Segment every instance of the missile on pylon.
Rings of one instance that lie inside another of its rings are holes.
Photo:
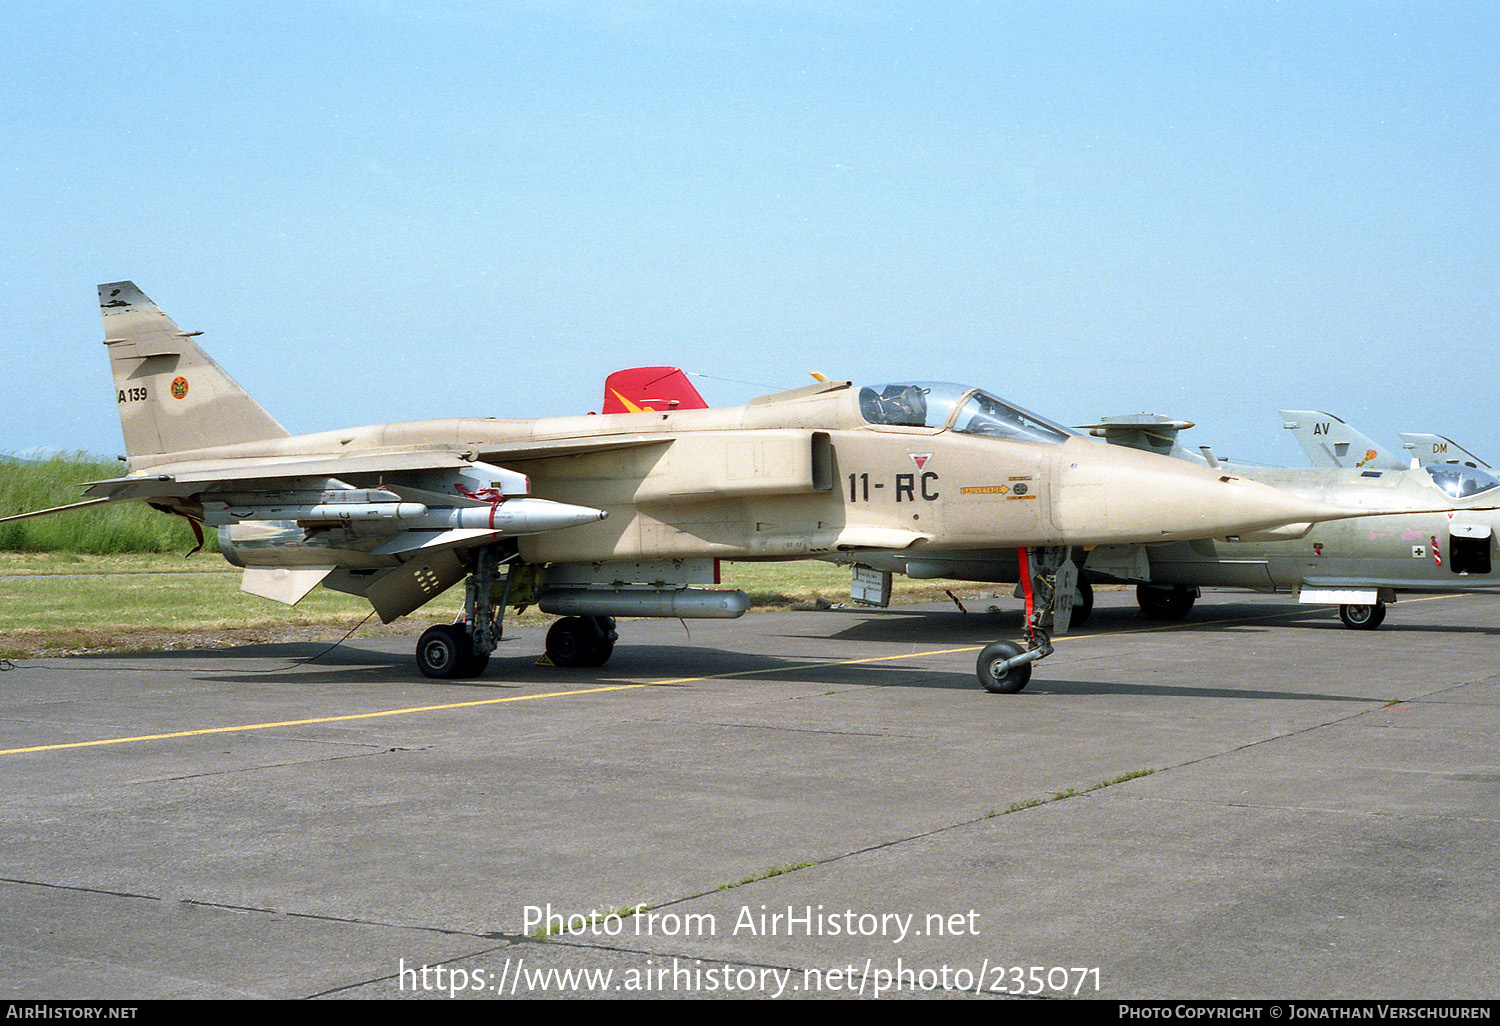
[[[333,525],[397,525],[398,529],[479,529],[493,531],[503,536],[518,536],[563,529],[605,519],[609,515],[605,510],[530,497],[456,507],[432,507],[421,503],[397,501],[371,502],[335,502],[252,506],[228,509],[223,503],[204,502],[204,521],[211,526],[224,526],[247,521],[270,522],[294,522],[302,526]]]

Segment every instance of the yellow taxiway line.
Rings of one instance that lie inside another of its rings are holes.
[[[198,729],[7,749],[0,749],[0,756],[23,754],[250,731],[323,724],[486,706],[512,702],[559,698],[740,677],[903,660],[981,651],[983,644],[955,648],[924,650],[899,654],[838,660],[674,678],[573,690],[392,709],[361,713]],[[1175,623],[1083,635],[1064,636],[1053,640],[1058,643],[1142,633],[1252,622],[1291,616],[1292,612],[1282,611],[1266,615],[1188,624]],[[1454,596],[1437,595],[1407,599],[1402,601],[1430,601]]]

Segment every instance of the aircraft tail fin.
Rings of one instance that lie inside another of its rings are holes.
[[[1411,451],[1414,457],[1425,463],[1447,463],[1460,464],[1479,469],[1491,469],[1487,463],[1447,437],[1428,433],[1402,433],[1403,448]]]
[[[1357,469],[1406,467],[1409,462],[1392,454],[1336,416],[1320,411],[1283,411],[1284,428],[1291,431],[1315,467]]]
[[[640,367],[613,372],[606,380],[602,413],[607,414],[633,412],[697,409],[707,409],[708,405],[689,380],[684,372],[674,367]]]
[[[195,334],[184,332],[130,281],[99,285],[100,304],[127,454],[133,466],[140,459],[177,452],[288,436],[288,432],[192,341]]]

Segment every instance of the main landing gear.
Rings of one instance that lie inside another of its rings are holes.
[[[433,626],[423,633],[417,645],[416,656],[419,668],[424,675],[431,678],[452,679],[479,676],[487,666],[491,653],[476,651],[465,624],[454,623]]]
[[[1200,591],[1195,587],[1176,585],[1168,586],[1162,585],[1142,584],[1137,586],[1137,601],[1144,618],[1155,620],[1181,620],[1192,609]]]
[[[502,636],[502,616],[505,605],[504,595],[497,609],[493,600],[493,590],[499,578],[499,567],[512,557],[502,557],[500,546],[487,545],[475,550],[475,564],[465,583],[464,617],[462,622],[433,626],[422,634],[415,649],[419,670],[427,677],[441,679],[471,678],[482,674]],[[505,591],[509,593],[510,577],[507,573]]]
[[[427,677],[441,679],[473,678],[483,673],[502,636],[502,615],[511,595],[514,567],[505,575],[501,598],[496,604],[493,591],[500,580],[499,568],[516,557],[503,555],[499,546],[491,545],[476,550],[474,565],[465,583],[464,615],[461,622],[433,626],[422,634],[415,649],[419,670]],[[556,621],[547,633],[545,648],[548,660],[557,667],[601,667],[610,657],[618,637],[614,618],[603,615],[572,615]]]
[[[609,659],[618,636],[613,617],[594,615],[590,616],[567,616],[555,622],[549,630],[546,639],[546,656],[556,667],[600,667]]]
[[[1386,615],[1386,604],[1382,601],[1378,601],[1372,605],[1364,604],[1344,604],[1339,606],[1339,618],[1347,628],[1359,630],[1374,630],[1382,624]]]
[[[1053,653],[1049,632],[1065,633],[1080,602],[1079,576],[1069,548],[1018,548],[1021,582],[1026,614],[1026,634],[1024,645],[1008,641],[996,641],[982,650],[975,665],[981,686],[991,693],[1017,693],[1029,683],[1033,663]]]

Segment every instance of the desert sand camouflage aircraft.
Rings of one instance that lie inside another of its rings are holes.
[[[1374,518],[1322,522],[1302,534],[1284,530],[1281,537],[1196,539],[1186,542],[1091,547],[1075,556],[1080,566],[1072,623],[1082,623],[1092,609],[1092,580],[1137,584],[1137,601],[1148,618],[1177,620],[1192,610],[1201,586],[1296,592],[1303,603],[1338,605],[1341,621],[1353,630],[1378,628],[1399,591],[1500,591],[1500,580],[1491,575],[1500,518],[1495,506],[1497,481],[1482,460],[1442,435],[1402,434],[1404,446],[1416,454],[1405,462],[1335,416],[1317,411],[1281,411],[1284,423],[1314,462],[1314,468],[1281,468],[1221,461],[1207,445],[1195,451],[1179,444],[1179,434],[1193,423],[1152,414],[1113,416],[1083,428],[1113,444],[1220,469],[1224,467],[1290,492],[1345,506],[1405,508],[1410,512]],[[1023,577],[1016,552],[1001,550],[912,550],[860,553],[857,566],[919,578],[1010,583]],[[684,409],[707,405],[680,370],[660,367],[617,371],[607,392],[618,402],[651,394],[654,402]],[[856,599],[879,594],[878,587],[860,591],[856,572]]]
[[[499,640],[504,608],[531,605],[562,616],[547,634],[546,653],[559,666],[601,666],[613,652],[616,616],[735,617],[750,605],[745,593],[713,588],[718,560],[834,559],[858,563],[898,555],[909,562],[964,550],[1008,551],[1026,567],[1028,620],[1024,645],[1000,640],[984,648],[975,668],[986,689],[1008,693],[1026,685],[1033,662],[1052,652],[1047,629],[1066,630],[1076,593],[1073,549],[1305,530],[1312,521],[1358,514],[1221,471],[1098,443],[973,387],[919,382],[860,388],[848,382],[822,382],[727,409],[664,410],[540,419],[469,418],[398,423],[291,436],[131,282],[98,287],[129,469],[124,477],[87,484],[83,506],[133,500],[217,529],[221,552],[243,570],[244,591],[293,604],[317,585],[365,597],[386,623],[415,610],[454,584],[466,581],[463,621],[431,627],[417,642],[417,662],[424,675],[446,678],[480,674]]]

